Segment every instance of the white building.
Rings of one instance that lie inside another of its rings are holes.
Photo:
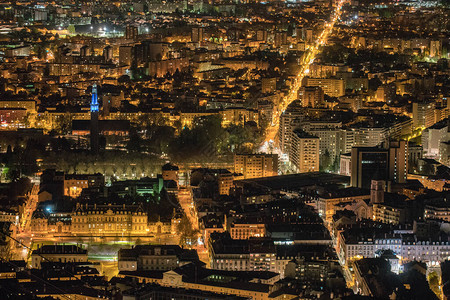
[[[450,137],[448,130],[448,119],[444,119],[446,120],[441,121],[426,129],[422,133],[422,142],[424,154],[425,157],[434,159],[441,160],[440,149],[442,149],[441,143],[449,141]]]

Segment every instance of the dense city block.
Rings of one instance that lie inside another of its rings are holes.
[[[450,2],[446,0],[294,0],[278,1],[230,0],[18,1],[0,0],[0,299],[220,300],[359,299],[450,299]]]

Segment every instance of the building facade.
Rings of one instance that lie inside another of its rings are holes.
[[[243,174],[244,179],[275,176],[278,175],[278,155],[274,154],[238,154],[234,156],[234,169],[235,173]]]
[[[72,216],[72,234],[78,236],[92,236],[118,236],[141,235],[149,232],[147,213],[144,212],[141,206],[134,206],[98,205],[88,206],[78,205]]]
[[[306,133],[306,132],[299,130],[294,130],[292,137],[292,143],[289,154],[290,159],[300,173],[309,172],[319,172],[319,160],[320,148],[319,143],[320,141],[318,137]]]

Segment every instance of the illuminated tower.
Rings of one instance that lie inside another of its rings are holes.
[[[91,114],[90,131],[90,143],[91,151],[94,153],[98,153],[99,149],[99,126],[98,117],[99,109],[97,91],[97,86],[95,83],[92,88],[92,95],[90,109]]]

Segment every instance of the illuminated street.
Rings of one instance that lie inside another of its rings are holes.
[[[268,148],[267,144],[269,143],[277,145],[276,135],[278,134],[280,122],[280,116],[293,101],[297,99],[298,92],[301,86],[303,78],[309,74],[310,65],[313,64],[316,57],[319,53],[321,48],[326,44],[329,37],[332,33],[335,25],[338,21],[342,12],[342,8],[346,1],[347,0],[339,0],[336,5],[329,21],[324,24],[324,28],[313,45],[308,48],[302,59],[303,62],[300,66],[300,70],[296,77],[295,77],[287,95],[279,102],[278,106],[275,106],[272,116],[272,122],[266,130],[265,137],[265,145],[263,145],[262,151],[267,152]]]
[[[203,0],[63,1],[1,1],[0,12],[0,299],[122,299],[145,300],[158,299],[213,300],[232,299],[386,299],[431,300],[450,299],[450,0],[346,0],[258,1]]]

